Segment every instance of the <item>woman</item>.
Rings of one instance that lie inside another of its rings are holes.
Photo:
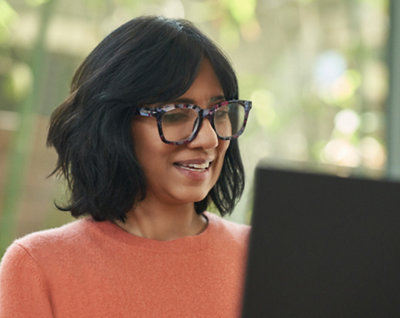
[[[47,144],[55,147],[59,157],[55,173],[62,173],[68,182],[71,194],[67,205],[58,207],[76,217],[87,216],[62,227],[31,234],[14,242],[3,257],[0,270],[0,317],[234,317],[239,315],[249,227],[229,222],[205,211],[209,204],[213,203],[222,216],[231,212],[243,190],[244,174],[236,138],[243,132],[251,105],[250,101],[238,101],[238,90],[236,77],[228,61],[216,46],[188,21],[167,19],[159,17],[140,17],[127,22],[104,39],[85,60],[74,76],[69,97],[52,115]]]

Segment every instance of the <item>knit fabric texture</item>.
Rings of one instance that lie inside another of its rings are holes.
[[[248,241],[250,229],[247,225],[236,224],[206,212],[209,223],[207,227],[201,234],[169,241],[159,241],[137,237],[126,232],[110,221],[96,222],[89,218],[81,219],[58,228],[34,233],[17,240],[9,247],[0,264],[0,318],[38,317],[42,318],[119,317],[238,317],[240,313]]]

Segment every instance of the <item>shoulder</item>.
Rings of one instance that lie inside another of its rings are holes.
[[[209,221],[209,225],[214,233],[220,237],[224,237],[230,240],[234,240],[240,242],[247,243],[250,233],[251,229],[249,225],[241,224],[228,220],[222,218],[212,213],[204,212]]]
[[[84,241],[85,235],[92,222],[87,219],[81,219],[64,225],[60,227],[36,232],[27,235],[14,241],[9,247],[4,255],[2,262],[6,259],[18,261],[19,259],[23,259],[28,256],[33,259],[39,258],[44,260],[48,256],[57,254],[57,251],[64,251],[73,249],[74,246],[79,246]]]
[[[33,248],[40,247],[43,245],[47,245],[58,244],[61,242],[67,243],[72,242],[79,240],[83,236],[85,232],[90,226],[91,221],[89,219],[85,218],[68,223],[60,227],[45,230],[32,233],[25,236],[16,240],[14,243],[18,244],[27,248]]]

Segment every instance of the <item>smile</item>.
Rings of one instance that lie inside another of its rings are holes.
[[[203,163],[186,163],[188,164],[181,163],[177,163],[173,164],[183,169],[196,172],[202,172],[207,170],[210,166],[212,162],[213,161],[207,161]]]

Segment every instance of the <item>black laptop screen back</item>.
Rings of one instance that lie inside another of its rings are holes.
[[[254,204],[248,268],[243,311],[243,317],[266,317],[273,318],[298,317],[400,317],[400,183],[367,180],[259,167],[256,172],[256,190]]]

